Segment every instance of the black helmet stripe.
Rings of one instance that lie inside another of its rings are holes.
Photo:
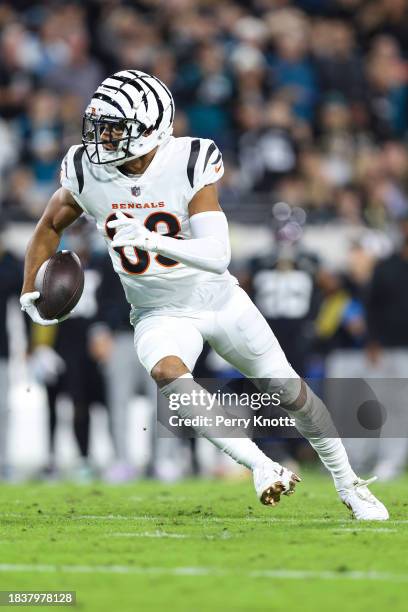
[[[163,104],[155,88],[147,81],[142,77],[139,79],[151,90],[154,95],[158,108],[158,116],[156,122],[154,126],[154,129],[158,129],[162,120],[164,112],[164,109]]]
[[[123,117],[127,117],[126,116],[122,108],[119,104],[119,103],[114,100],[108,96],[104,94],[96,92],[93,97],[93,98],[102,100],[106,102],[119,110]]]
[[[147,110],[147,95],[144,89],[139,85],[132,79],[128,77],[120,76],[115,74],[109,77],[109,78],[117,80],[123,83],[123,85],[127,84],[134,87],[138,92],[143,94],[142,101],[144,104],[146,112]]]
[[[161,100],[156,90],[143,76],[139,76],[136,72],[129,70],[130,73],[135,74],[138,80],[142,81],[149,89],[153,94],[155,98],[157,104],[158,110],[158,116],[155,124],[153,129],[158,129],[162,119],[164,112],[164,108]]]
[[[131,96],[124,90],[120,88],[116,87],[112,85],[106,85],[104,82],[103,86],[104,88],[112,90],[120,93],[125,96],[131,108],[133,109],[133,102]]]
[[[168,95],[170,100],[171,110],[171,114],[169,124],[170,126],[174,118],[174,107],[172,95],[166,85],[156,77],[153,75],[151,75],[151,79],[152,78],[163,87]]]

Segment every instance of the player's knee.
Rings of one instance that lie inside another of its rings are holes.
[[[280,406],[286,410],[299,410],[306,404],[307,396],[307,385],[300,377],[292,377],[285,379],[264,379],[260,381],[260,386],[262,391],[272,394],[279,394]]]
[[[282,404],[282,407],[290,411],[294,411],[298,410],[302,408],[306,405],[308,393],[307,394],[308,387],[303,379],[298,379],[300,382],[300,387],[292,390],[292,392],[287,399],[286,405]]]
[[[180,358],[175,356],[169,356],[162,359],[155,365],[151,371],[152,378],[160,385],[165,384],[189,372],[189,370]]]

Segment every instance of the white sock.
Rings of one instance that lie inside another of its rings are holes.
[[[336,437],[327,437],[323,434],[329,435],[331,434],[336,435],[336,430],[334,424],[328,411],[321,399],[317,396],[308,388],[307,392],[308,398],[305,406],[297,411],[287,411],[295,421],[298,430],[309,442],[318,454],[320,459],[324,465],[330,472],[334,481],[336,489],[340,489],[350,486],[357,478],[356,473],[351,468],[345,448],[340,438]]]
[[[205,426],[193,428],[204,437],[237,462],[252,470],[256,467],[269,460],[253,441],[247,438],[214,438]],[[195,382],[192,375],[188,373],[183,375],[164,386],[159,389],[167,399],[173,393],[178,394],[186,392],[186,386],[179,382],[182,379],[191,379],[191,390],[203,391],[203,387]],[[178,410],[178,414],[183,417],[194,417],[194,406],[181,406]]]

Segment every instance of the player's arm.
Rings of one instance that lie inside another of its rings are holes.
[[[133,246],[164,255],[192,267],[219,274],[224,273],[230,263],[231,253],[227,220],[219,205],[216,186],[211,184],[205,186],[196,193],[190,202],[189,207],[190,225],[192,238],[188,240],[180,240],[149,231],[136,219],[131,220],[124,215],[120,215],[119,220],[108,223],[110,227],[120,228],[113,241],[111,246]]]
[[[62,187],[54,193],[36,227],[27,249],[25,257],[24,278],[20,301],[22,307],[36,323],[45,324],[55,324],[56,320],[47,321],[41,318],[35,305],[35,301],[39,298],[39,292],[35,290],[35,280],[37,273],[43,262],[50,258],[57,250],[63,230],[71,224],[84,212],[75,201],[70,191]]]

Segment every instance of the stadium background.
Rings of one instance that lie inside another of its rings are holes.
[[[116,70],[133,67],[154,73],[171,88],[177,105],[175,134],[213,138],[223,152],[226,171],[220,189],[220,200],[230,222],[233,251],[232,270],[254,297],[298,369],[307,376],[404,377],[408,360],[408,332],[406,322],[408,302],[408,159],[406,143],[408,127],[408,3],[404,0],[281,0],[227,1],[151,0],[144,2],[16,2],[0,6],[0,194],[2,226],[0,264],[0,458],[3,478],[68,476],[84,482],[98,476],[117,482],[145,474],[172,481],[192,472],[227,474],[233,469],[205,446],[194,449],[169,441],[155,442],[152,434],[154,390],[134,360],[126,305],[90,223],[83,221],[65,236],[63,245],[80,253],[87,268],[87,290],[76,315],[55,333],[34,328],[22,319],[15,302],[21,285],[21,264],[26,244],[50,194],[57,188],[60,162],[68,147],[80,141],[82,112],[100,80]],[[375,443],[365,440],[349,442],[350,452],[363,469],[376,469],[384,480],[404,470],[407,456],[406,431],[401,439]],[[302,461],[305,448],[272,443],[270,450],[279,461],[293,455]],[[225,365],[210,354],[200,363],[198,373],[225,373]],[[88,446],[89,407],[91,411],[91,442]]]

